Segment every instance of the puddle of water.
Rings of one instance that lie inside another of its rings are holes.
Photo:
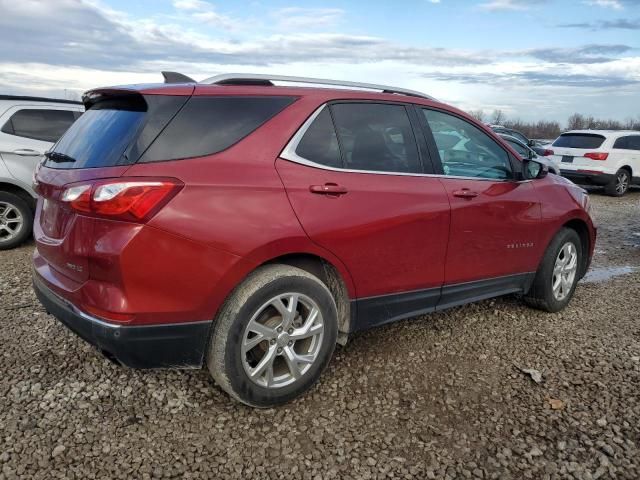
[[[631,273],[639,270],[638,267],[628,266],[621,266],[619,267],[603,267],[590,269],[583,279],[583,282],[590,283],[606,282],[612,278],[615,277]]]

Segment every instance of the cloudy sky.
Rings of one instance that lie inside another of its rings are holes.
[[[0,92],[71,97],[95,86],[161,81],[160,70],[177,70],[198,79],[225,72],[253,72],[311,76],[396,85],[423,91],[463,109],[502,109],[510,117],[526,120],[553,119],[563,122],[573,111],[621,120],[640,116],[640,0],[369,0],[334,1],[150,0],[0,0]]]

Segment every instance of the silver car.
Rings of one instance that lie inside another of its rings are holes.
[[[44,154],[85,110],[82,104],[74,101],[34,97],[0,95],[0,250],[12,248],[20,244],[30,236],[32,229],[36,195],[31,186],[34,169],[43,158]]]
[[[548,157],[539,155],[531,148],[515,137],[509,135],[498,133],[499,136],[505,141],[524,159],[529,159],[534,160],[547,166],[550,172],[560,176],[561,173],[559,164]]]

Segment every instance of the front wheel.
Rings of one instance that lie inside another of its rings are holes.
[[[207,358],[208,368],[215,381],[231,396],[248,405],[258,407],[270,407],[288,402],[308,390],[318,379],[331,358],[337,338],[337,309],[334,299],[326,286],[316,277],[301,269],[285,265],[267,265],[256,270],[235,290],[222,308],[216,319]]]
[[[611,183],[605,186],[605,193],[609,195],[619,197],[624,195],[628,190],[631,180],[631,174],[626,168],[622,168],[617,171],[615,176]]]
[[[542,262],[537,272],[532,286],[525,296],[525,300],[530,306],[550,312],[557,312],[565,308],[573,296],[579,276],[579,270],[582,263],[582,251],[580,237],[573,229],[563,228],[552,240],[546,252]]]

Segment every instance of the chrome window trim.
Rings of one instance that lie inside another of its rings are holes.
[[[515,182],[519,183],[523,182],[513,179],[494,179],[478,177],[471,177],[439,174],[417,173],[359,170],[333,167],[314,162],[298,155],[296,152],[297,147],[310,126],[328,104],[326,103],[316,109],[306,121],[302,125],[287,144],[279,156],[282,159],[303,165],[324,170],[347,173],[384,175],[418,177],[427,177],[449,179],[460,179],[475,180],[497,182]],[[528,179],[524,181],[532,181]]]

